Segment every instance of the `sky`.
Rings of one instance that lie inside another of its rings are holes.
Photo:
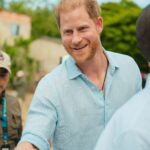
[[[150,5],[150,0],[131,0],[134,2],[139,6],[142,8],[146,7],[149,3]],[[96,0],[101,3],[108,2],[120,2],[120,0]],[[58,1],[59,0],[45,0],[50,3],[49,4],[55,5]],[[6,2],[10,2],[12,0],[5,0]],[[17,1],[19,0],[15,0]],[[43,0],[41,0],[41,1],[42,1]]]
[[[139,6],[143,8],[144,7],[148,5],[149,3],[150,5],[150,0],[131,0],[133,1]],[[118,2],[121,0],[97,0],[101,3],[106,2]],[[51,0],[51,3],[54,4],[58,1],[56,0]]]
[[[148,5],[149,3],[150,5],[150,0],[131,0],[133,1],[141,7],[144,7]],[[97,0],[100,2],[111,2],[109,1],[114,2],[119,2],[121,0]]]

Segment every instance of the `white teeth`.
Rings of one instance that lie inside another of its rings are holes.
[[[85,47],[86,47],[86,45],[80,48],[72,48],[75,50],[79,50]]]
[[[76,48],[73,50],[80,50],[82,48]]]

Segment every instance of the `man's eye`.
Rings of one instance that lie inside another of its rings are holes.
[[[85,27],[82,27],[78,30],[83,31],[85,31],[89,28]]]
[[[65,35],[69,35],[72,34],[72,31],[69,30],[64,32]]]

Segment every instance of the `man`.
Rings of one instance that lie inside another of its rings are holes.
[[[20,107],[19,103],[16,98],[13,97],[6,94],[6,88],[8,84],[11,72],[10,65],[11,64],[9,56],[4,52],[3,53],[0,49],[0,119],[1,117],[0,124],[0,150],[13,150],[17,144],[20,139],[21,134],[22,130],[21,113]]]
[[[96,150],[150,150],[150,74],[148,74],[148,76],[146,86],[142,91],[137,94],[130,100],[121,108],[116,112],[108,124],[108,125],[101,136],[99,140],[95,149]],[[140,47],[145,55],[149,63],[150,62],[150,43],[149,41],[150,39],[150,5],[144,9],[138,19],[137,24],[137,40]],[[149,66],[150,68],[150,63]]]
[[[36,90],[29,112],[26,126],[24,130],[21,141],[16,150],[24,150],[26,149],[31,150],[35,149],[46,150],[50,149],[48,139],[52,140],[54,150],[92,150],[94,147],[99,136],[107,122],[118,107],[125,103],[127,99],[133,95],[141,89],[141,78],[139,70],[132,58],[123,55],[105,51],[101,43],[99,36],[103,29],[103,24],[102,17],[99,16],[99,7],[96,0],[61,0],[57,8],[57,19],[63,44],[70,56],[65,61],[49,74],[41,80]]]

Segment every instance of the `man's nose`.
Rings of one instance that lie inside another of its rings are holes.
[[[75,45],[79,44],[80,43],[82,39],[80,33],[76,31],[74,31],[72,37],[72,44]]]

